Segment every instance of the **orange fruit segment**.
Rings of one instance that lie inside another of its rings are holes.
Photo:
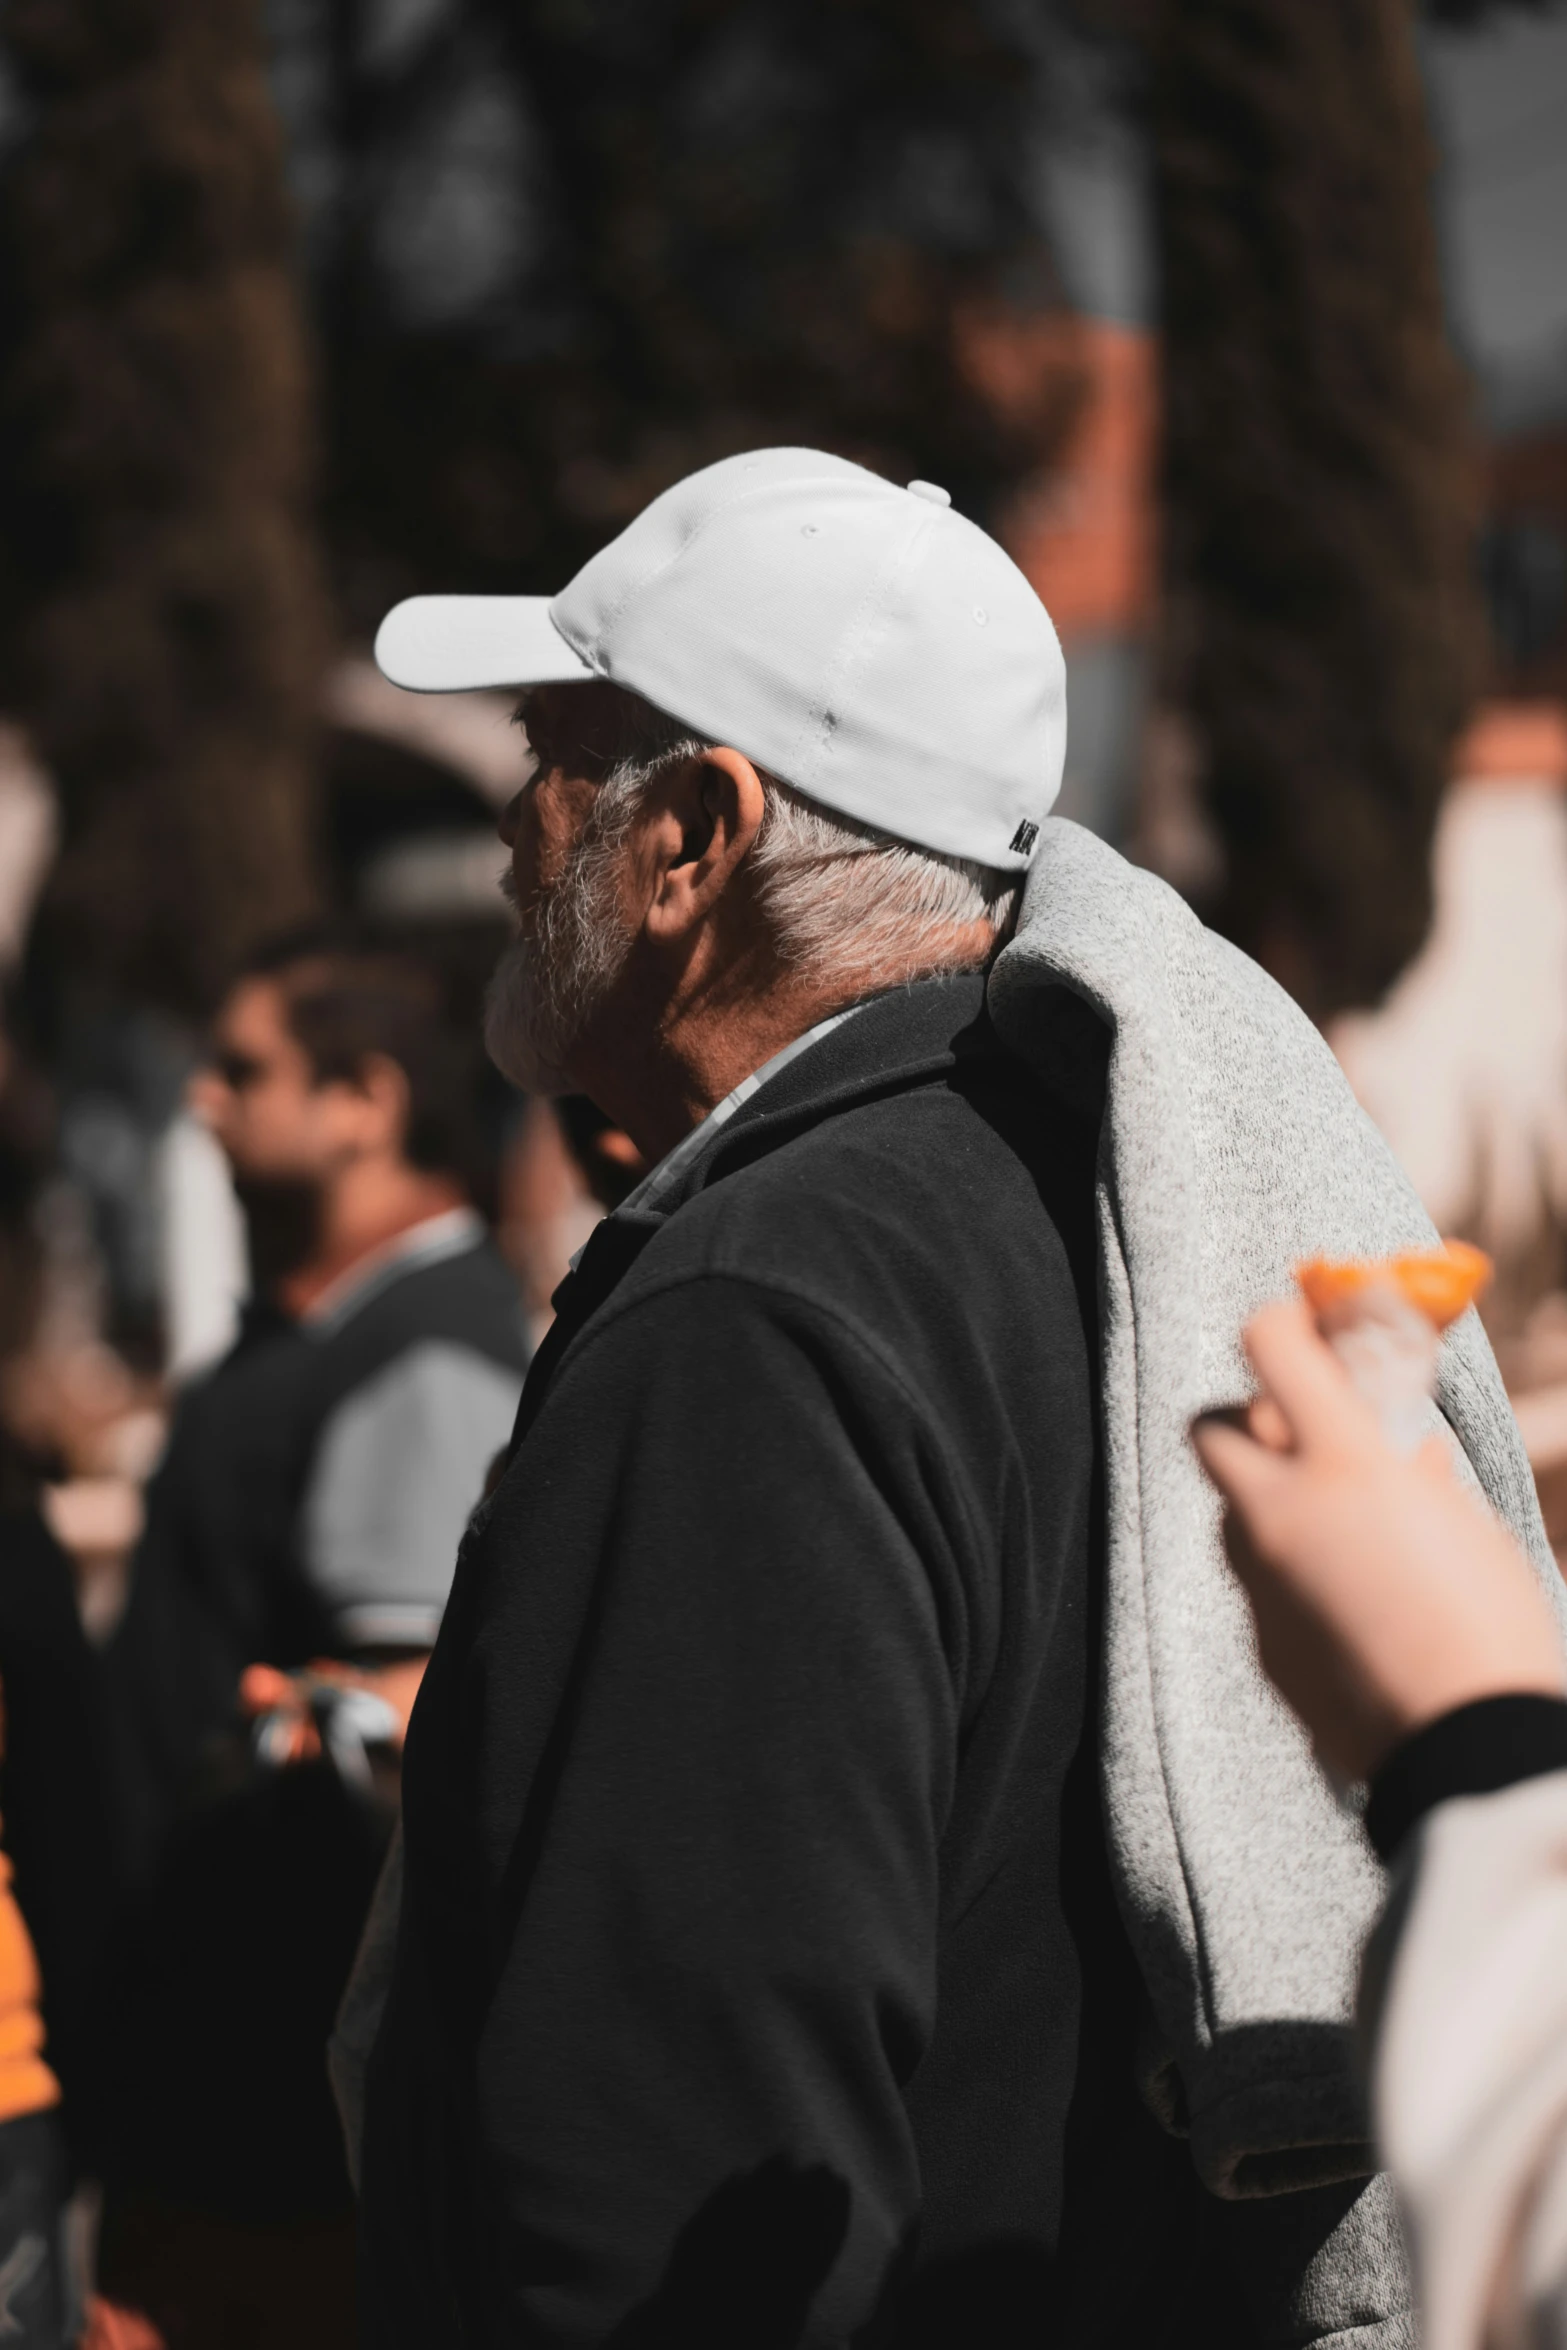
[[[1456,1239],[1430,1251],[1409,1251],[1379,1260],[1333,1262],[1319,1257],[1296,1267],[1295,1280],[1314,1312],[1321,1314],[1375,1284],[1390,1283],[1440,1331],[1455,1319],[1481,1294],[1492,1273],[1492,1261],[1483,1250]]]

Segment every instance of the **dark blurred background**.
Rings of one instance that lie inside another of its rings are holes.
[[[491,825],[522,755],[499,697],[423,704],[378,680],[367,647],[383,609],[415,588],[551,590],[666,482],[726,450],[783,439],[828,445],[898,478],[931,477],[1012,549],[1048,602],[1068,648],[1072,734],[1062,806],[1165,874],[1322,1020],[1444,1222],[1481,1233],[1519,1265],[1504,1339],[1558,1293],[1567,1198],[1567,725],[1567,10],[1443,0],[531,0],[11,0],[0,25],[0,921],[9,1063],[28,1104],[24,1225],[42,1305],[21,1417],[50,1430],[61,1473],[132,1480],[155,1444],[164,1389],[221,1347],[245,1275],[220,1167],[179,1106],[203,1022],[233,960],[267,932],[321,909],[346,911],[433,960],[468,1018],[501,934]],[[590,1209],[548,1115],[490,1083],[493,1210],[535,1310]],[[1474,1066],[1506,1022],[1536,1027],[1498,1099],[1475,1109]],[[1520,1378],[1558,1377],[1524,1348]]]

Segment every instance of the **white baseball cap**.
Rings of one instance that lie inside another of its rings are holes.
[[[1059,788],[1066,741],[1065,668],[1053,624],[1027,579],[996,542],[952,509],[947,491],[917,480],[904,489],[832,454],[784,447],[731,457],[698,471],[661,494],[554,597],[419,596],[397,605],[380,625],[374,657],[392,683],[426,693],[603,678],[632,691],[696,733],[730,745],[819,805],[912,843],[1002,869],[1024,869]]]

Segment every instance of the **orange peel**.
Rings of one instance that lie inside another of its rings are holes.
[[[1457,1318],[1481,1294],[1492,1274],[1492,1261],[1484,1251],[1463,1241],[1448,1241],[1436,1250],[1405,1252],[1382,1259],[1336,1262],[1319,1258],[1300,1264],[1295,1271],[1296,1282],[1314,1312],[1320,1315],[1342,1305],[1372,1286],[1390,1284],[1439,1331]]]

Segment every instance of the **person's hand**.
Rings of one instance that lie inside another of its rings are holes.
[[[322,1752],[320,1735],[299,1677],[266,1664],[252,1664],[244,1669],[239,1686],[239,1704],[242,1714],[262,1728],[266,1759],[274,1766],[317,1761]]]
[[[321,1699],[335,1690],[364,1692],[377,1698],[388,1710],[386,1743],[400,1753],[428,1658],[423,1652],[376,1666],[357,1666],[335,1659],[317,1659],[300,1672],[288,1673],[268,1665],[252,1664],[242,1674],[239,1691],[240,1709],[247,1717],[268,1722],[267,1751],[273,1763],[310,1762],[321,1756],[322,1744],[316,1713]]]
[[[1345,1781],[1369,1778],[1402,1737],[1458,1706],[1491,1695],[1521,1692],[1567,1695],[1567,1669],[1553,1613],[1526,1560],[1488,1508],[1458,1483],[1441,1442],[1435,1438],[1412,1460],[1394,1454],[1301,1302],[1269,1306],[1247,1325],[1243,1342],[1263,1392],[1243,1415],[1203,1417],[1192,1436],[1205,1468],[1226,1498],[1226,1550],[1252,1604],[1263,1667],[1305,1724],[1324,1763]]]

